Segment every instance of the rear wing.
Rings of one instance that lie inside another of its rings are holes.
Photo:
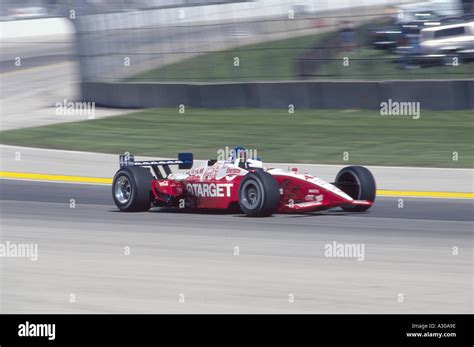
[[[134,155],[127,154],[119,155],[119,160],[120,168],[127,167],[135,166],[144,167],[151,167],[157,178],[165,178],[171,173],[170,165],[178,165],[178,168],[184,170],[192,168],[193,164],[193,153],[178,153],[178,159],[162,160],[134,161]],[[162,167],[166,174],[165,177],[160,173],[159,167]]]

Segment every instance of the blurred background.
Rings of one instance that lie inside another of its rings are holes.
[[[425,1],[391,0],[274,0],[234,1],[203,0],[143,1],[1,0],[1,56],[0,63],[2,130],[13,130],[2,134],[2,143],[18,145],[117,153],[128,150],[153,156],[159,146],[161,155],[172,155],[187,148],[203,156],[214,155],[215,148],[229,141],[236,145],[258,140],[273,160],[289,160],[338,162],[346,144],[332,141],[341,134],[359,154],[361,161],[382,164],[460,166],[445,155],[447,146],[471,150],[472,116],[466,110],[474,109],[474,0],[429,0]],[[402,118],[380,118],[380,104],[389,100],[416,103],[424,115],[419,123],[407,122]],[[76,111],[85,105],[71,104],[71,114],[65,115],[54,106],[77,102],[95,102],[92,118]],[[283,126],[279,144],[267,129],[277,134],[277,125],[264,119],[278,116]],[[430,153],[412,151],[410,144],[423,145]],[[292,108],[301,118],[296,122],[286,117]],[[199,117],[183,119],[175,117],[186,112]],[[52,127],[23,131],[15,130],[44,125]],[[451,123],[455,119],[457,128],[446,126],[443,120]],[[473,166],[467,155],[461,165]],[[134,114],[129,109],[145,109],[143,114]],[[318,146],[318,154],[305,150]]]
[[[77,59],[80,64],[80,77],[82,81],[238,81],[336,78],[351,79],[430,78],[464,78],[473,72],[474,30],[473,0],[394,1],[390,0],[336,1],[264,0],[247,1],[227,0],[104,1],[98,0],[78,1],[64,0],[1,0],[1,11],[3,52],[1,70],[8,70],[12,49],[17,53],[25,49],[19,41],[27,39],[29,65],[38,65],[69,59]],[[350,69],[339,62],[350,53]]]

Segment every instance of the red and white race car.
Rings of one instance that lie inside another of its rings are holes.
[[[120,155],[120,167],[113,180],[112,190],[114,202],[121,211],[146,211],[152,207],[168,207],[194,209],[224,209],[241,212],[253,217],[270,216],[275,213],[300,213],[317,211],[338,207],[351,212],[364,212],[373,205],[376,193],[375,179],[369,170],[360,166],[351,166],[343,168],[337,175],[333,184],[305,173],[301,173],[295,167],[289,171],[272,168],[264,168],[261,161],[240,155],[223,161],[211,160],[201,167],[193,168],[193,155],[189,153],[178,153],[178,160],[165,160],[135,161],[133,155]],[[177,164],[180,169],[190,171],[172,173],[170,167]]]

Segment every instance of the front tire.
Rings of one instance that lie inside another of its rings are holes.
[[[149,211],[151,201],[150,197],[151,193],[151,184],[153,177],[148,169],[140,167],[124,167],[117,172],[113,180],[112,189],[112,193],[113,199],[116,205],[121,211],[130,212]]]
[[[241,182],[239,188],[239,204],[241,209],[247,216],[256,217],[262,217],[271,216],[278,208],[280,199],[279,186],[277,182],[271,174],[260,170],[247,174]]]
[[[360,166],[350,166],[342,169],[336,176],[335,185],[355,200],[365,200],[373,202],[375,201],[376,193],[376,185],[375,180],[371,172],[367,168]],[[371,206],[356,205],[344,205],[340,207],[345,211],[354,212],[363,212],[369,209]]]

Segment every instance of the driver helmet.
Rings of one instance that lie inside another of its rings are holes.
[[[245,163],[247,160],[247,152],[246,148],[242,147],[236,147],[231,150],[230,160],[232,161],[234,161],[239,158],[241,163]]]

